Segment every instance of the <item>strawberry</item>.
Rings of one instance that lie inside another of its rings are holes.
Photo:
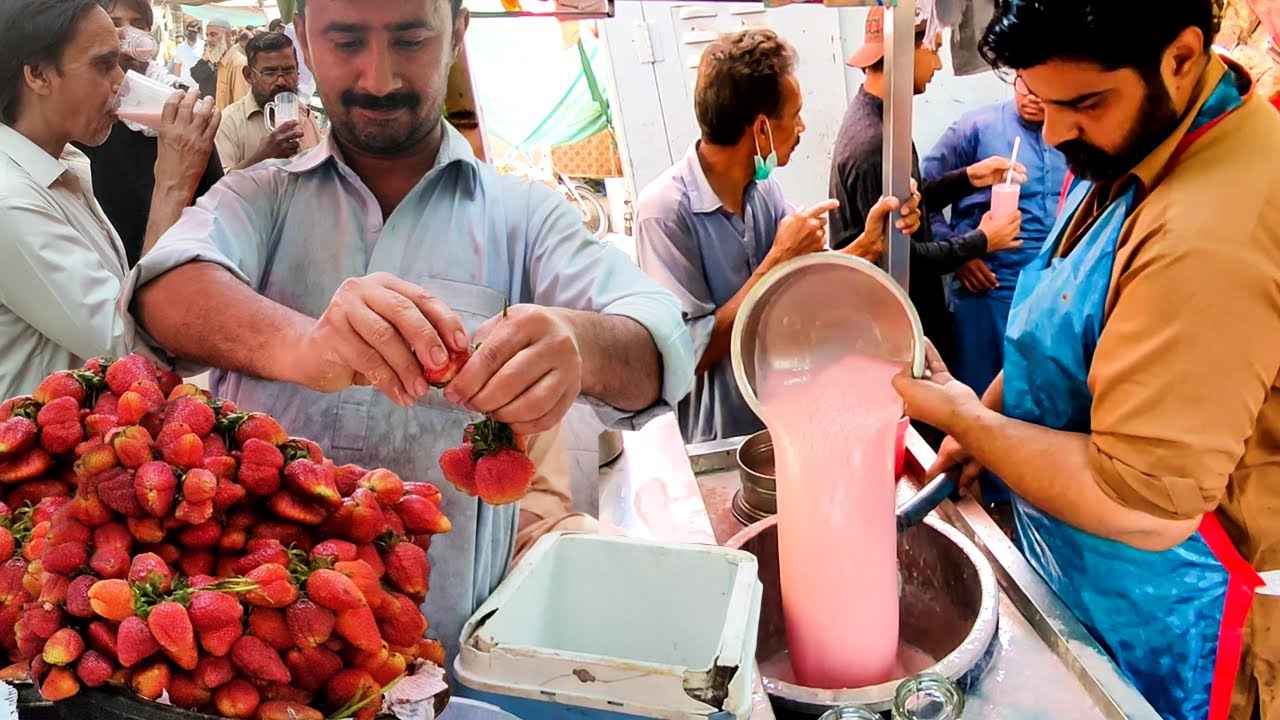
[[[100,527],[112,521],[115,517],[112,509],[102,501],[96,489],[86,487],[82,487],[79,493],[69,503],[73,517],[86,526],[93,528]],[[0,558],[4,557],[2,550],[0,550]]]
[[[359,485],[359,481],[366,475],[368,471],[362,467],[354,464],[349,464],[335,467],[334,477],[336,486],[342,497],[349,497]]]
[[[121,465],[127,468],[136,469],[154,459],[151,445],[154,440],[145,428],[136,425],[123,428],[112,436],[110,442]]]
[[[121,394],[116,404],[115,415],[122,425],[137,425],[156,408],[143,394],[129,390]]]
[[[25,452],[35,445],[37,437],[37,425],[26,417],[16,416],[7,419],[0,423],[0,459]]]
[[[374,577],[379,578],[385,577],[385,566],[376,546],[369,544],[358,546],[357,551],[357,559],[366,563],[373,573]]]
[[[59,574],[70,574],[85,566],[89,562],[88,551],[88,546],[82,542],[66,542],[56,545],[49,544],[43,555],[45,569],[51,572]]]
[[[427,622],[417,604],[408,597],[398,594],[391,594],[378,610],[376,614],[380,631],[383,637],[388,643],[400,646],[411,647],[419,641],[428,628]]]
[[[243,447],[251,439],[261,440],[273,446],[279,446],[289,441],[289,436],[278,423],[275,419],[268,415],[257,413],[250,413],[237,418],[240,422],[235,432],[236,440]]]
[[[202,648],[209,654],[216,657],[224,657],[228,655],[236,642],[243,634],[243,626],[238,623],[199,633],[199,640]]]
[[[199,503],[193,503],[182,499],[174,511],[175,520],[192,525],[208,524],[213,515],[214,508],[212,500]]]
[[[75,695],[80,689],[79,683],[71,670],[61,667],[55,667],[49,671],[47,676],[40,686],[40,694],[46,701],[53,702],[64,700]]]
[[[36,599],[40,602],[46,602],[58,606],[65,606],[70,579],[66,576],[47,572],[43,574],[42,588]]]
[[[97,580],[91,575],[81,575],[71,580],[68,585],[65,605],[66,613],[79,618],[89,619],[95,616],[89,600],[89,589]]]
[[[216,689],[213,694],[214,705],[219,715],[226,718],[241,719],[252,718],[260,703],[260,694],[250,683],[242,679],[235,679]]]
[[[199,684],[192,676],[185,673],[175,673],[172,677],[167,691],[172,704],[176,707],[192,710],[201,708],[209,704],[212,699],[212,692]]]
[[[130,386],[129,391],[141,395],[150,409],[148,412],[158,410],[164,407],[166,400],[165,395],[158,385],[153,381],[139,381]]]
[[[209,469],[197,468],[187,472],[183,479],[182,486],[182,496],[185,501],[195,503],[200,503],[213,500],[216,496],[218,485],[218,478]]]
[[[190,671],[195,670],[198,660],[198,655],[192,625],[186,608],[177,602],[168,601],[157,604],[151,611],[147,620],[148,626],[157,642],[168,657],[182,669]]]
[[[398,475],[390,470],[379,468],[366,473],[359,481],[359,486],[371,491],[382,505],[388,507],[393,506],[401,497],[404,493],[404,483]]]
[[[291,675],[281,659],[279,653],[263,640],[255,636],[245,635],[235,642],[231,655],[232,661],[241,672],[249,678],[272,683],[288,683],[291,679]]]
[[[118,658],[117,629],[113,623],[101,620],[95,620],[88,625],[87,638],[90,647],[107,657]]]
[[[207,399],[209,394],[194,384],[188,383],[180,383],[174,386],[168,394],[167,398],[170,402],[181,397],[193,397],[201,399]]]
[[[353,646],[365,652],[376,652],[383,647],[383,641],[372,610],[366,606],[336,612],[335,628],[337,633],[345,639]]]
[[[37,446],[31,448],[24,452],[13,455],[0,463],[0,484],[14,484],[35,478],[49,471],[53,464],[53,458],[44,448]]]
[[[106,369],[105,376],[106,383],[112,392],[121,395],[137,382],[142,381],[154,382],[156,375],[156,370],[150,361],[139,355],[132,355],[109,363]]]
[[[200,524],[183,528],[178,534],[178,541],[184,548],[199,550],[208,550],[217,547],[222,534],[222,527],[213,521],[206,521]]]
[[[270,700],[260,704],[256,712],[254,720],[324,720],[324,715],[319,711],[303,703],[283,700]]]
[[[99,687],[107,683],[116,670],[116,666],[106,655],[94,650],[89,650],[82,655],[76,666],[76,674],[85,687]]]
[[[426,369],[425,376],[431,386],[438,389],[443,389],[453,380],[469,360],[471,354],[470,349],[464,349],[460,351],[450,351],[449,358],[445,365],[437,369]]]
[[[74,450],[85,438],[85,432],[79,420],[73,422],[54,424],[42,427],[40,431],[40,445],[49,452],[56,455],[65,454]]]
[[[162,660],[157,660],[137,669],[131,676],[130,683],[135,693],[147,700],[158,700],[170,684],[171,672],[168,664]]]
[[[439,465],[444,476],[455,488],[469,496],[476,496],[478,491],[475,481],[475,449],[469,442],[460,446],[446,451],[442,454],[439,460]]]
[[[206,655],[201,658],[194,673],[194,679],[202,687],[209,690],[214,690],[231,681],[235,676],[235,669],[229,658],[210,656]]]
[[[309,555],[314,560],[325,558],[332,562],[349,561],[356,559],[357,555],[357,546],[345,540],[327,540],[315,546]]]
[[[214,427],[216,419],[213,409],[201,398],[189,397],[179,397],[169,402],[166,412],[166,423],[182,423],[187,425],[194,434],[202,437],[210,434]]]
[[[375,497],[371,492],[363,488],[359,488],[348,498],[343,501],[344,508],[348,509],[350,513],[346,533],[348,539],[358,544],[370,543],[386,529],[386,520],[384,514]]]
[[[84,420],[84,426],[86,433],[90,439],[96,439],[104,437],[107,433],[119,426],[118,418],[114,415],[110,415],[94,413],[87,416]]]
[[[134,593],[126,581],[119,579],[107,579],[96,582],[89,590],[90,605],[96,614],[109,620],[119,622],[134,615]]]
[[[118,627],[116,638],[117,656],[122,666],[127,667],[132,667],[145,660],[161,650],[160,646],[149,626],[148,622],[136,616],[131,616],[123,620]]]
[[[278,491],[281,484],[281,471],[284,466],[284,455],[275,447],[264,441],[256,438],[251,438],[242,446],[241,462],[237,476],[238,481],[250,494],[266,496]]]
[[[156,518],[164,518],[172,511],[177,491],[177,479],[171,467],[165,462],[154,461],[144,464],[135,471],[135,489],[140,504],[149,515]]]
[[[241,485],[230,479],[219,479],[215,495],[212,501],[215,512],[224,512],[244,500],[247,495],[246,489]]]
[[[478,495],[485,502],[491,505],[503,505],[517,502],[529,493],[536,470],[534,465],[527,455],[515,450],[502,450],[480,458],[476,464],[475,480]]]
[[[248,542],[247,547],[249,554],[237,561],[235,568],[237,574],[244,575],[260,566],[268,564],[287,565],[289,558],[288,552],[280,542],[274,539],[253,539]]]
[[[16,541],[10,530],[0,526],[0,560],[5,561],[13,557],[16,550]]]
[[[417,495],[405,494],[395,505],[396,512],[400,518],[407,532],[415,535],[428,533],[435,534],[448,533],[451,529],[451,523],[441,510],[438,505],[427,499]]]
[[[249,532],[250,539],[272,539],[287,547],[294,547],[307,553],[315,544],[310,531],[293,523],[272,518],[263,520],[251,528]]]
[[[284,608],[296,600],[299,592],[297,586],[293,584],[288,571],[284,566],[275,564],[265,564],[251,570],[244,576],[256,584],[255,589],[246,593],[245,600],[252,605],[273,608]]]
[[[74,468],[75,475],[82,479],[96,476],[118,466],[118,459],[114,449],[111,445],[104,443],[99,443],[84,454],[76,461]]]
[[[99,393],[94,404],[92,409],[94,414],[99,414],[115,417],[118,412],[118,407],[119,395],[110,391]]]
[[[331,707],[342,708],[358,700],[362,700],[380,692],[381,689],[367,670],[359,669],[344,669],[333,676],[329,681],[325,689],[325,697]]]
[[[285,484],[302,498],[311,502],[332,508],[340,506],[342,501],[333,478],[333,471],[321,464],[304,459],[299,459],[288,464],[284,470]]]
[[[133,538],[126,527],[116,524],[109,524],[93,530],[93,541],[95,547],[115,547],[129,552],[133,545]]]
[[[174,572],[162,558],[155,553],[148,552],[137,555],[133,558],[128,573],[127,579],[136,586],[147,586],[162,595],[169,593],[173,586]]]
[[[368,668],[377,683],[385,687],[405,674],[408,663],[405,656],[398,653],[390,653],[383,661],[374,667]]]
[[[126,577],[128,573],[130,560],[128,552],[116,547],[100,547],[95,550],[89,561],[89,568],[99,577],[105,579],[121,579]]]
[[[136,540],[141,543],[160,543],[165,537],[165,529],[158,518],[148,518],[136,519],[131,517],[126,520],[129,533]]]
[[[334,570],[320,569],[313,572],[306,581],[306,588],[309,598],[320,606],[336,612],[367,606],[366,599],[352,579]]]
[[[224,559],[230,561],[227,575],[235,575],[234,566],[237,559],[228,556],[240,554],[245,548],[247,541],[247,532],[241,528],[224,528],[218,542],[218,549]]]
[[[443,502],[443,497],[442,493],[438,487],[432,483],[416,482],[408,482],[403,485],[406,494],[425,498],[438,506]]]
[[[295,685],[310,692],[318,692],[330,678],[343,668],[343,662],[336,653],[323,647],[305,647],[289,650],[285,657],[285,662],[291,673]]]
[[[67,666],[78,660],[85,650],[85,644],[83,638],[72,628],[62,628],[54,633],[46,642],[42,656],[45,662],[54,666]]]
[[[188,550],[180,556],[177,564],[180,571],[188,577],[199,575],[210,575],[215,569],[218,558],[209,550]]]
[[[256,607],[249,612],[248,633],[261,639],[278,651],[283,652],[294,647],[294,641],[283,611],[271,608]]]
[[[211,590],[198,590],[191,597],[188,611],[194,629],[201,632],[209,631],[234,624],[240,624],[243,613],[243,607],[234,595]]]
[[[204,456],[206,463],[206,468],[209,459],[215,457],[230,457],[226,445],[220,435],[216,434],[211,434],[202,437],[202,441]]]
[[[162,455],[166,462],[181,468],[188,469],[202,467],[204,458],[204,446],[199,436],[191,432],[187,432],[167,437],[162,432],[160,442]],[[185,425],[170,425],[169,427],[185,428]]]
[[[97,495],[102,503],[112,510],[128,518],[145,518],[147,514],[139,501],[135,487],[135,479],[132,473],[122,468],[114,468],[94,478],[98,480]]]
[[[287,627],[291,635],[292,644],[296,644],[300,648],[320,646],[330,638],[334,629],[335,619],[334,613],[310,600],[303,599],[296,602],[288,607],[285,612]]]
[[[391,584],[412,598],[420,602],[425,598],[428,587],[427,577],[429,572],[429,565],[426,553],[420,548],[408,542],[400,542],[391,547],[384,559],[387,577]]]
[[[47,376],[40,384],[32,394],[32,399],[41,404],[47,404],[64,397],[71,398],[78,405],[84,401],[87,395],[86,384],[98,385],[98,379],[93,375],[80,371],[60,371]]]

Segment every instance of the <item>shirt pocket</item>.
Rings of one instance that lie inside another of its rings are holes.
[[[506,300],[503,294],[485,286],[428,276],[418,283],[454,310],[459,316],[468,334],[472,335],[486,321],[502,312]],[[352,387],[340,393],[333,444],[335,448],[346,451],[363,452],[368,441],[370,427],[377,427],[369,415],[377,407],[390,407],[377,389],[372,387]],[[415,412],[446,412],[470,416],[469,411],[445,401],[442,391],[433,389],[416,403]]]

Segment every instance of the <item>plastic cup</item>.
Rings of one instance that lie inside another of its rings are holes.
[[[1021,186],[1016,183],[1001,183],[994,186],[992,190],[992,197],[991,212],[995,220],[1003,220],[1015,214],[1019,208]]]
[[[288,92],[278,94],[263,110],[264,120],[268,131],[274,132],[279,125],[292,121],[298,121],[300,117],[300,101],[296,94]]]
[[[118,96],[115,111],[118,117],[157,129],[161,126],[164,105],[171,96],[181,91],[130,70],[127,74]]]
[[[151,34],[131,26],[123,29],[120,44],[123,53],[143,62],[150,62],[158,56],[160,47],[158,40]]]

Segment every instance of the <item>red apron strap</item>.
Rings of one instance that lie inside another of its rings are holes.
[[[1059,204],[1058,206],[1057,215],[1061,215],[1065,206],[1074,177],[1072,172],[1069,169],[1065,177],[1063,186],[1061,191]]]
[[[1228,585],[1219,632],[1218,645],[1211,690],[1209,720],[1227,720],[1240,663],[1246,622],[1253,602],[1256,589],[1264,584],[1257,572],[1245,561],[1227,535],[1215,513],[1208,513],[1203,518],[1198,532],[1228,574]]]

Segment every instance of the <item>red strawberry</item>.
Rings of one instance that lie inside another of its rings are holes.
[[[172,588],[174,577],[174,572],[164,560],[156,554],[148,552],[139,554],[132,559],[127,578],[132,584],[149,586],[160,594],[167,594]]]
[[[119,425],[118,418],[114,415],[110,415],[94,413],[86,417],[84,421],[84,425],[86,433],[91,439],[100,438]]]
[[[261,704],[255,713],[255,720],[324,720],[324,715],[319,711],[301,702],[281,700],[269,700]]]
[[[139,501],[135,486],[135,480],[132,473],[122,468],[114,468],[97,476],[98,482],[97,494],[99,498],[107,507],[128,518],[142,518],[148,516]]]
[[[301,458],[290,463],[284,468],[284,478],[287,486],[306,500],[330,507],[338,507],[342,501],[335,484],[332,470],[321,464]]]
[[[150,409],[148,412],[158,410],[164,407],[166,400],[164,393],[154,381],[140,381],[134,383],[129,390],[143,397]]]
[[[41,695],[46,701],[53,702],[64,700],[75,695],[80,689],[79,683],[71,670],[60,667],[55,667],[49,671],[40,688]]]
[[[389,594],[388,599],[376,612],[379,628],[384,639],[390,644],[406,647],[411,647],[421,640],[428,627],[427,621],[416,603],[408,597],[398,594]]]
[[[138,468],[154,459],[151,446],[153,439],[146,429],[136,425],[123,428],[111,437],[111,444],[121,465],[127,468],[134,469]]]
[[[194,710],[204,707],[212,701],[212,692],[198,684],[193,677],[185,673],[175,673],[172,677],[168,689],[169,699],[174,706],[190,710]]]
[[[73,422],[53,424],[42,427],[40,433],[40,442],[42,447],[49,452],[56,455],[66,454],[74,450],[85,438],[85,432],[79,420]]]
[[[27,451],[34,446],[37,438],[37,425],[26,417],[18,416],[9,418],[0,423],[0,459]]]
[[[404,493],[404,483],[398,475],[390,470],[379,468],[366,473],[359,481],[359,485],[371,491],[382,505],[390,507],[395,504]]]
[[[206,521],[200,524],[183,528],[178,534],[178,541],[184,548],[199,550],[206,550],[216,548],[222,535],[222,527],[213,521]]]
[[[278,652],[261,639],[246,634],[236,641],[231,654],[232,662],[249,678],[272,683],[288,683],[291,679],[291,675],[281,659]]]
[[[404,484],[404,489],[407,494],[413,495],[427,499],[437,506],[441,504],[443,500],[443,495],[439,488],[435,485],[431,483],[417,482],[409,482]]]
[[[114,624],[101,620],[95,620],[89,624],[87,634],[88,644],[94,649],[108,657],[114,658],[118,657],[117,629]]]
[[[69,582],[66,594],[65,606],[67,613],[73,616],[86,619],[95,617],[89,601],[88,590],[97,579],[90,575],[80,575]]]
[[[112,362],[107,369],[105,375],[106,382],[112,392],[120,395],[129,390],[136,382],[143,381],[155,382],[156,370],[150,361],[139,355],[132,355]]]
[[[127,518],[127,524],[129,532],[135,540],[141,543],[160,543],[165,537],[165,529],[158,518],[145,518],[139,519]]]
[[[191,596],[188,612],[194,629],[201,632],[213,630],[233,624],[240,624],[243,613],[243,607],[234,595],[211,590],[199,590]]]
[[[396,511],[404,525],[407,532],[414,534],[430,533],[435,534],[448,533],[451,529],[451,523],[441,511],[438,505],[427,499],[417,495],[405,494],[396,504]]]
[[[130,560],[128,552],[114,547],[100,547],[95,550],[89,561],[89,567],[99,577],[105,579],[121,579],[127,576]]]
[[[183,499],[189,502],[196,503],[211,501],[215,498],[218,486],[218,478],[209,469],[197,468],[189,471],[184,477],[182,485],[182,493]]]
[[[85,566],[89,560],[87,543],[71,541],[55,545],[51,544],[47,545],[43,557],[45,569],[54,573],[68,575]]]
[[[251,684],[242,679],[235,679],[214,690],[214,705],[220,716],[240,720],[252,718],[260,702],[260,694]]]
[[[156,700],[161,697],[170,683],[171,677],[171,672],[168,664],[162,660],[158,660],[138,669],[131,675],[130,683],[135,693],[145,699]]]
[[[93,540],[95,547],[115,547],[129,552],[133,545],[133,539],[128,530],[118,524],[109,524],[93,530]]]
[[[325,698],[331,706],[341,708],[358,699],[362,700],[380,692],[380,688],[367,670],[359,669],[345,669],[334,675],[329,681],[325,689]]]
[[[125,667],[132,667],[162,650],[149,627],[147,621],[132,615],[121,622],[117,631],[116,646],[120,663]]]
[[[478,490],[475,480],[476,463],[474,447],[469,443],[465,443],[459,447],[445,451],[440,457],[439,464],[445,478],[460,491],[469,496],[477,496]]]
[[[199,436],[206,436],[213,430],[216,419],[213,409],[201,399],[189,396],[176,398],[170,402],[166,410],[166,423],[182,423],[187,425],[193,433]]]
[[[102,501],[96,489],[82,487],[80,493],[70,502],[72,516],[85,525],[92,528],[100,527],[115,519],[111,508]],[[2,550],[0,550],[0,558],[4,557]]]
[[[334,570],[320,569],[312,573],[306,583],[307,592],[311,600],[323,607],[337,612],[367,606],[365,597],[352,579]]]
[[[236,431],[236,439],[242,447],[251,439],[258,439],[276,447],[289,441],[289,436],[278,423],[275,419],[268,415],[257,413],[252,413],[247,415]]]
[[[172,401],[182,397],[194,397],[207,400],[208,394],[196,385],[189,383],[180,383],[171,389],[167,396],[168,401]]]
[[[52,573],[44,572],[40,591],[37,598],[38,602],[45,602],[60,606],[65,606],[69,582],[69,577]]]
[[[535,466],[528,456],[515,450],[501,450],[492,454],[484,456],[477,461],[475,477],[478,494],[483,501],[491,505],[501,505],[510,504],[518,501],[528,494],[536,471]]]
[[[335,627],[336,631],[353,646],[365,652],[378,652],[382,647],[383,641],[374,616],[372,610],[367,607],[359,607],[337,612]]]
[[[470,349],[463,349],[462,351],[450,351],[449,359],[443,367],[436,369],[426,369],[425,376],[428,382],[432,387],[441,389],[447,386],[456,376],[470,359]]]
[[[357,546],[347,541],[341,540],[328,540],[317,545],[311,552],[311,559],[327,558],[333,562],[348,561],[355,560],[357,556]]]
[[[192,525],[198,525],[206,523],[212,518],[214,509],[212,500],[199,503],[193,503],[182,499],[174,510],[174,518],[178,521]]]
[[[202,437],[203,450],[206,463],[206,467],[208,467],[208,459],[215,457],[230,457],[225,443],[220,435],[215,433]]]
[[[334,613],[310,600],[302,599],[286,608],[285,615],[292,642],[300,648],[316,647],[326,642],[331,636],[334,628],[335,618]]]
[[[276,539],[255,539],[248,542],[247,548],[250,553],[236,563],[235,570],[237,574],[244,575],[262,565],[268,564],[287,565],[290,557],[284,546]]]
[[[157,368],[156,378],[156,382],[160,389],[166,398],[183,382],[182,377],[174,371],[167,369]]]
[[[52,456],[43,447],[33,447],[22,453],[13,455],[0,463],[0,484],[14,484],[35,478],[47,472],[52,468],[53,462]]]
[[[235,676],[235,668],[229,659],[225,657],[205,656],[200,659],[194,674],[194,678],[199,685],[209,690],[214,690],[231,681]]]
[[[200,643],[205,652],[217,657],[224,657],[228,655],[235,643],[243,634],[243,626],[237,623],[212,630],[203,632],[199,634]]]
[[[245,530],[241,528],[224,528],[218,542],[218,549],[225,559],[230,560],[229,574],[235,574],[234,566],[237,559],[226,556],[239,554],[244,550],[247,542],[247,535]]]
[[[386,529],[386,522],[383,511],[372,493],[363,488],[358,488],[351,497],[344,500],[344,508],[348,508],[350,513],[347,530],[347,538],[358,544],[370,543]]]
[[[137,425],[143,421],[146,416],[157,408],[142,394],[132,391],[127,391],[120,396],[116,404],[115,415],[122,425]]]
[[[357,559],[366,563],[373,573],[375,577],[380,579],[385,576],[385,565],[382,560],[377,548],[370,544],[358,546],[357,551]]]
[[[325,686],[326,682],[344,667],[341,658],[335,653],[323,647],[307,647],[288,651],[284,659],[293,677],[293,682],[302,689],[315,693]]]
[[[38,403],[46,404],[63,397],[71,397],[78,405],[86,399],[86,384],[98,384],[98,379],[91,374],[80,371],[60,371],[47,376],[36,389],[31,397]]]
[[[266,496],[278,491],[281,484],[281,470],[284,466],[284,455],[275,447],[262,440],[251,438],[242,447],[241,464],[236,478],[250,494]]]
[[[96,582],[89,590],[89,595],[91,606],[96,614],[106,619],[119,622],[134,615],[134,596],[132,590],[126,581],[119,579],[109,579]]]
[[[324,508],[313,502],[304,499],[288,491],[281,491],[271,496],[267,504],[278,517],[300,525],[309,526],[319,525],[325,520],[326,512]]]
[[[230,479],[223,479],[218,481],[218,486],[213,500],[214,512],[224,512],[242,501],[247,495],[246,489],[241,485]]]
[[[94,414],[98,414],[112,416],[116,416],[118,412],[118,405],[119,395],[111,392],[103,392],[98,395],[93,407]]]
[[[199,436],[190,432],[165,438],[163,433],[160,441],[162,454],[166,462],[178,467],[186,469],[202,467],[204,458],[204,446]],[[169,427],[185,427],[181,425],[170,425]]]
[[[118,459],[112,446],[105,443],[95,445],[77,460],[74,467],[75,474],[82,479],[96,476],[118,466]]]
[[[358,559],[354,561],[337,562],[334,566],[333,570],[346,576],[352,580],[369,606],[375,609],[381,604],[386,595],[380,583],[380,576],[366,561]]]
[[[196,647],[193,628],[186,608],[177,602],[168,601],[160,603],[153,608],[147,620],[148,626],[157,642],[172,661],[185,670],[191,671],[195,669],[198,661],[198,652]]]
[[[274,608],[283,608],[294,602],[298,596],[298,588],[293,583],[286,568],[282,565],[266,564],[252,570],[244,576],[256,584],[256,588],[245,595],[245,600],[252,605]]]
[[[0,560],[6,561],[14,556],[16,549],[16,541],[11,532],[6,528],[0,526]]]
[[[165,462],[153,461],[143,465],[135,471],[135,488],[139,502],[147,513],[156,518],[166,517],[172,511],[177,491],[177,479],[171,467]]]
[[[43,660],[50,665],[57,666],[65,666],[74,663],[85,652],[85,642],[73,628],[62,628],[54,633],[46,642],[43,652]]]
[[[283,612],[274,608],[256,607],[249,614],[249,633],[261,639],[278,651],[283,652],[293,647],[294,643]]]
[[[183,552],[178,561],[178,568],[185,575],[189,577],[200,575],[210,575],[215,569],[218,558],[209,550],[189,551]]]
[[[80,403],[74,397],[60,397],[44,405],[38,412],[36,418],[36,423],[39,428],[69,423],[78,423],[80,419]]]
[[[386,554],[385,561],[387,577],[391,584],[412,598],[420,602],[425,598],[428,586],[427,576],[429,572],[429,565],[426,553],[420,548],[408,542],[402,542],[393,546]]]
[[[359,481],[366,475],[368,471],[362,467],[352,464],[340,466],[335,467],[335,484],[343,498],[349,497],[359,485]]]
[[[271,518],[273,519],[264,519],[249,530],[250,539],[274,539],[283,546],[294,547],[308,553],[315,543],[309,530],[293,523]]]
[[[87,687],[99,687],[107,683],[116,670],[116,666],[106,655],[94,650],[88,650],[80,659],[76,667],[76,673],[82,683]]]

